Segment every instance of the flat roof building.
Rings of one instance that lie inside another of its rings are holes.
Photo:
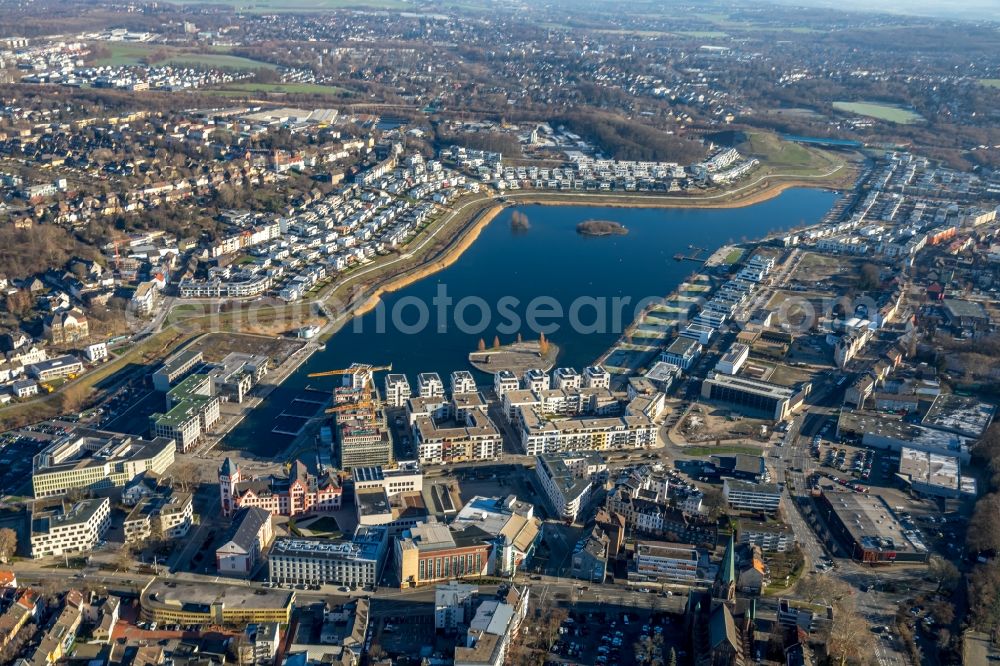
[[[920,563],[929,561],[929,550],[915,531],[905,529],[882,496],[851,492],[831,491],[822,493],[818,499],[818,506],[827,524],[838,538],[845,544],[855,560],[870,564],[885,564],[897,562]]]
[[[173,579],[156,578],[140,593],[141,619],[162,624],[225,625],[235,625],[244,626],[249,623],[274,622],[287,625],[290,621],[295,597],[294,591],[229,585],[225,586],[210,586]]]
[[[69,553],[86,552],[92,550],[103,537],[110,525],[110,502],[108,498],[82,500],[71,504],[60,503],[46,507],[37,504],[32,508],[30,538],[32,557],[37,559],[48,556],[61,556]]]
[[[996,406],[992,404],[983,402],[973,397],[963,396],[952,394],[939,394],[921,421],[923,426],[975,439],[982,437],[995,416]]]
[[[317,584],[329,584],[360,588],[377,586],[389,541],[388,527],[359,525],[350,541],[335,541],[319,538],[280,538],[274,541],[268,556],[269,580],[274,583]]]
[[[734,509],[753,512],[776,513],[780,509],[783,491],[781,485],[769,483],[754,483],[728,478],[724,480],[723,493],[728,505]]]
[[[811,392],[811,384],[805,383],[796,387],[789,387],[750,378],[710,372],[702,384],[702,398],[728,403],[747,408],[752,411],[762,413],[776,421],[784,420],[804,405],[805,397]]]
[[[961,462],[957,456],[917,450],[905,447],[900,451],[899,475],[909,480],[912,491],[925,495],[952,498],[958,498],[962,496],[974,496],[977,494],[975,478],[963,475],[961,471]]]
[[[32,484],[35,498],[41,498],[62,495],[72,489],[98,490],[115,487],[124,487],[134,479],[145,473],[163,474],[174,462],[176,446],[173,439],[158,437],[150,441],[135,437],[85,428],[76,428],[47,446],[33,458]]]
[[[188,373],[203,362],[203,353],[199,350],[182,350],[165,359],[160,368],[153,372],[152,377],[154,388],[159,391],[165,392],[169,390],[170,386],[181,379]]]
[[[594,476],[608,469],[606,463],[601,455],[593,451],[582,451],[557,454],[537,454],[535,470],[540,483],[557,515],[567,522],[574,523],[579,516],[580,512],[586,505],[591,495]]]

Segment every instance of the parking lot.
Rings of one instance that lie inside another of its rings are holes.
[[[685,637],[682,629],[673,618],[665,614],[645,612],[633,609],[624,612],[610,606],[607,610],[593,612],[575,611],[561,624],[559,640],[552,646],[551,653],[555,663],[570,665],[640,664],[649,662],[648,657],[659,653],[660,648],[666,660],[672,648],[681,664],[687,655],[684,649]]]

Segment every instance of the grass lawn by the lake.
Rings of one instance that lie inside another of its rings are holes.
[[[996,88],[1000,88],[1000,79],[980,79],[980,84],[989,87]]]
[[[895,105],[870,102],[855,102],[835,101],[832,106],[837,110],[900,124],[910,124],[922,121],[922,116],[910,110]]]
[[[815,176],[829,173],[845,163],[843,158],[835,153],[783,140],[775,134],[768,132],[755,131],[749,133],[746,141],[737,148],[742,152],[761,160],[762,167],[773,173],[788,175]]]

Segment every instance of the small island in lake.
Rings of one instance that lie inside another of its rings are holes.
[[[578,234],[592,236],[625,235],[628,233],[628,229],[618,222],[592,219],[584,221],[578,224],[576,229]]]

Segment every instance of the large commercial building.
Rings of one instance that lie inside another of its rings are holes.
[[[26,374],[31,376],[38,380],[43,382],[59,378],[80,374],[83,370],[83,364],[75,357],[69,354],[25,365],[24,370]]]
[[[220,417],[220,400],[213,392],[211,375],[203,374],[189,376],[166,392],[166,413],[155,413],[150,416],[150,428],[154,436],[171,438],[175,441],[180,452],[186,452],[207,433]]]
[[[674,365],[685,371],[689,370],[700,355],[702,351],[702,345],[697,340],[686,337],[679,337],[674,339],[671,343],[661,355],[661,360]]]
[[[720,358],[715,367],[716,371],[722,374],[729,375],[736,375],[746,362],[749,356],[750,346],[742,343],[734,343]]]
[[[171,439],[159,438],[149,441],[131,436],[82,428],[78,428],[58,439],[34,456],[32,478],[34,497],[39,498],[61,495],[73,489],[98,490],[115,487],[123,487],[143,473],[162,474],[174,463],[176,445]]]
[[[172,355],[165,360],[160,368],[153,372],[152,381],[155,389],[166,393],[173,384],[177,382],[194,369],[203,363],[203,353],[199,350],[183,350]]]
[[[389,499],[398,493],[420,492],[423,488],[423,473],[417,461],[400,461],[393,467],[376,466],[372,467],[357,467],[352,470],[352,478],[355,492],[363,491],[375,488],[383,489]]]
[[[855,441],[872,448],[883,449],[899,452],[904,448],[956,457],[962,464],[968,464],[971,459],[971,439],[967,437],[950,431],[916,425],[903,420],[897,415],[842,409],[838,418],[837,435],[844,441]]]
[[[334,541],[318,538],[280,538],[275,541],[268,555],[269,580],[274,583],[315,584],[329,584],[360,588],[377,586],[384,561],[389,538],[387,526],[358,526],[351,541]]]
[[[292,462],[288,476],[247,477],[236,463],[227,457],[219,470],[220,498],[223,514],[228,515],[243,507],[259,507],[272,514],[293,517],[316,512],[320,513],[338,510],[341,506],[343,490],[339,479],[330,469],[319,475],[311,474],[300,460]]]
[[[804,405],[804,400],[811,390],[811,384],[807,383],[796,387],[788,387],[756,379],[710,372],[702,384],[702,398],[733,404],[763,414],[776,421],[784,420]]]
[[[695,585],[699,577],[698,571],[700,558],[699,550],[692,545],[660,541],[639,540],[636,544],[635,556],[633,562],[633,569],[630,573],[630,578],[638,581],[685,585]]]
[[[145,588],[140,597],[141,616],[144,620],[157,622],[161,624],[245,626],[250,623],[262,623],[271,622],[286,624],[290,623],[295,595],[294,591],[264,589],[242,586],[210,586],[171,579],[158,578]]]
[[[727,478],[724,482],[723,493],[728,505],[734,509],[753,512],[776,513],[780,508],[783,490],[780,485],[769,483],[756,483]]]
[[[270,365],[270,361],[266,356],[234,352],[225,357],[207,373],[210,378],[212,394],[221,400],[229,402],[241,403],[250,392],[268,373]]]
[[[403,532],[395,541],[395,564],[401,587],[413,587],[467,577],[477,578],[490,573],[489,566],[493,538],[489,534],[474,526],[459,530],[451,530],[447,525],[432,522],[419,524]]]
[[[888,564],[896,562],[918,563],[927,562],[929,558],[929,551],[916,532],[902,528],[899,518],[881,496],[849,492],[834,491],[823,493],[817,500],[818,507],[826,523],[852,554],[853,559],[869,564]]]
[[[959,498],[963,496],[975,497],[977,493],[976,478],[962,474],[960,461],[957,456],[940,453],[933,453],[904,447],[900,452],[899,475],[909,481],[911,489],[915,492],[924,495],[949,498]]]
[[[536,474],[540,483],[557,515],[569,523],[575,522],[580,512],[586,505],[592,493],[595,476],[605,471],[607,467],[605,460],[597,452],[587,451],[585,452],[558,454],[545,454],[536,456]]]
[[[490,570],[499,575],[511,575],[529,562],[541,537],[541,521],[534,516],[534,507],[529,503],[518,500],[516,496],[510,495],[504,498],[475,496],[460,510],[451,523],[452,529],[463,529],[468,526],[475,526],[495,538],[497,545],[491,552]]]
[[[32,557],[60,556],[71,553],[86,552],[94,548],[102,538],[110,525],[110,502],[108,498],[82,500],[72,504],[59,504],[47,507],[35,506],[32,510],[30,540]]]

